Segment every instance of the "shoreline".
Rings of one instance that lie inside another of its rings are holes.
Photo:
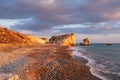
[[[88,62],[89,61],[85,59],[85,58],[77,56],[75,56],[74,59],[83,63],[87,66],[89,67],[87,64]],[[91,74],[91,76],[92,76],[94,80],[103,80],[98,77],[92,74],[93,73],[89,70]]]
[[[92,75],[96,77],[100,80],[109,80],[103,76],[102,76],[95,72],[97,71],[91,66],[92,61],[90,59],[83,55],[80,54],[82,53],[77,51],[80,49],[74,48],[73,47],[74,52],[73,52],[75,56],[75,57],[74,56],[75,60],[82,61],[85,65],[86,63],[86,66],[90,67],[90,70],[89,70]],[[77,55],[75,55],[75,54],[76,54]]]
[[[90,67],[89,72],[90,72],[92,77],[93,77],[93,80],[104,80],[95,75],[91,72],[91,67],[88,65],[87,65],[89,62],[87,59],[82,56],[75,55],[76,51],[74,47],[73,50],[74,56],[74,60],[75,60],[79,61],[83,63],[88,67]]]
[[[74,55],[74,60],[80,61],[84,63],[85,64],[89,63],[88,62],[88,60],[87,60],[82,57]]]
[[[2,58],[1,61],[5,61],[3,64],[0,64],[0,73],[6,73],[8,74],[3,75],[3,80],[6,79],[10,79],[10,80],[18,78],[16,79],[20,80],[18,79],[31,80],[46,80],[44,79],[51,80],[67,80],[65,79],[74,80],[101,80],[91,74],[90,71],[90,67],[89,67],[81,61],[82,62],[73,59],[74,55],[73,50],[68,47],[59,45],[51,44],[46,44],[44,45],[40,45],[32,46],[34,45],[26,46],[17,46],[17,48],[13,47],[15,48],[10,49],[6,48],[10,51],[6,52],[6,50],[4,53],[0,54],[5,57],[6,58]],[[11,74],[9,77],[5,75],[10,74]],[[7,59],[7,63],[5,60],[5,59]],[[7,72],[6,69],[6,68],[8,68]],[[6,55],[2,55],[2,54],[6,53],[4,54]],[[10,65],[11,67],[8,66]],[[1,74],[0,75],[1,78]]]

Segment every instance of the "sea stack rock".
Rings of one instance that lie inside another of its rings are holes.
[[[73,33],[69,34],[67,34],[55,36],[53,36],[49,39],[49,43],[56,44],[60,44],[66,46],[75,46],[76,44],[76,35]]]
[[[90,44],[90,42],[89,38],[85,38],[84,40],[83,38],[83,43],[80,43],[80,45],[89,46]]]

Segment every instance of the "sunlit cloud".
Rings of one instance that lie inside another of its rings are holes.
[[[120,34],[120,0],[11,0],[13,1],[7,0],[0,0],[0,19],[2,20],[6,20],[6,21],[1,21],[0,25],[3,25],[12,29],[18,31],[20,30],[25,32],[29,31],[33,33],[34,34],[38,35],[39,32],[44,33],[44,32],[49,30],[49,34],[51,30],[52,35],[53,34],[70,33],[72,32],[82,34],[94,34],[92,35],[101,34],[111,34],[115,33]],[[8,20],[11,20],[11,22],[7,21]]]
[[[76,29],[84,27],[90,27],[91,24],[89,23],[85,23],[87,24],[76,24],[64,25],[56,26],[52,29]]]

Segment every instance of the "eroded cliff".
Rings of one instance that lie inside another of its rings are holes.
[[[73,33],[69,34],[67,34],[55,36],[53,36],[49,39],[49,43],[56,44],[58,44],[66,46],[75,46],[76,44],[76,35]]]

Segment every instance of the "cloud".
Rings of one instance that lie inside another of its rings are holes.
[[[68,33],[73,32],[83,34],[105,34],[103,35],[109,34],[118,33],[119,35],[120,31],[120,26],[119,28],[120,21],[116,21],[118,22],[114,21],[112,22],[105,22],[93,24],[94,23],[88,23],[76,25],[68,25],[60,26],[56,28],[55,26],[54,29],[54,30],[58,30],[58,33],[64,33],[62,32]]]
[[[92,0],[11,0],[13,1],[7,0],[0,0],[0,18],[3,19],[31,19],[31,20],[19,22],[19,23],[11,27],[11,29],[20,30],[27,30],[36,32],[48,30],[49,29],[54,30],[54,27],[57,27],[65,25],[76,24],[85,24],[85,26],[86,26],[87,23],[92,23],[88,25],[92,26],[91,27],[84,27],[76,29],[72,28],[68,29],[66,29],[70,31],[66,31],[68,32],[73,31],[77,33],[87,33],[85,34],[92,33],[96,34],[101,33],[107,33],[116,31],[119,32],[119,31],[115,29],[119,29],[120,30],[118,27],[113,27],[116,25],[102,26],[97,24],[104,22],[119,21],[120,19],[120,0],[98,0],[100,1]],[[63,32],[67,30],[65,29],[60,29],[56,31]],[[108,24],[107,22],[106,24]],[[97,26],[94,26],[95,25]],[[111,31],[108,31],[109,30]]]

